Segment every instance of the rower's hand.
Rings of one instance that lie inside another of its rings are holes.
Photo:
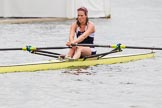
[[[71,46],[71,42],[68,41],[66,44],[66,46],[72,47]]]
[[[77,47],[75,46],[70,45],[74,43],[68,41],[66,44],[69,48],[70,47],[75,50]]]

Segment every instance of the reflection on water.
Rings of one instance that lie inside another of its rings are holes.
[[[64,70],[62,73],[70,74],[77,75],[84,75],[82,74],[87,75],[95,75],[95,72],[93,72],[93,68],[91,67],[76,67],[78,68],[73,68]]]

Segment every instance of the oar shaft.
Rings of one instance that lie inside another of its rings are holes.
[[[0,51],[12,51],[16,50],[14,51],[19,50],[25,50],[23,51],[29,50],[33,51],[38,50],[42,50],[49,49],[47,50],[54,49],[66,49],[71,47],[37,47],[39,48],[33,47],[24,47],[22,48],[0,48]]]
[[[144,47],[132,46],[125,46],[125,48],[136,49],[144,49],[157,50],[162,50],[162,48],[152,47]]]
[[[4,51],[17,50],[22,50],[22,48],[0,48],[0,51]]]

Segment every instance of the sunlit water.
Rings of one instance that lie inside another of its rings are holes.
[[[73,69],[52,70],[48,71],[30,72],[12,73],[0,74],[0,80],[1,84],[0,89],[0,107],[3,108],[86,108],[151,108],[162,108],[162,72],[161,74],[162,66],[162,51],[157,51],[155,58],[121,64],[105,65],[100,65],[96,66]],[[112,18],[110,19],[91,19],[96,26],[96,33],[95,44],[111,44],[122,43],[126,45],[139,46],[162,47],[162,0],[141,0],[137,2],[136,0],[113,0],[111,2],[112,10],[111,8]],[[56,46],[64,46],[66,41],[68,40],[69,27],[73,20],[69,20],[71,21],[25,24],[8,24],[0,25],[0,48],[17,47],[22,47],[27,45],[31,45],[39,47]],[[51,58],[31,54],[27,52],[19,51],[4,51],[0,53],[0,65],[6,65],[18,63],[33,62],[51,59]],[[126,50],[122,53],[131,52],[129,53],[139,52],[143,52],[143,50]],[[53,50],[55,52],[64,53],[68,50]],[[97,50],[102,52],[111,50],[100,48]]]

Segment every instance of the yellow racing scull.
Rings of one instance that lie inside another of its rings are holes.
[[[56,60],[52,60],[36,63],[17,64],[17,65],[0,66],[0,73],[4,73],[19,72],[32,72],[36,71],[53,70],[59,69],[72,68],[76,67],[91,66],[103,64],[110,64],[123,63],[133,61],[149,58],[150,58],[154,57],[154,53],[152,52],[148,53],[144,53],[131,55],[110,56],[106,56],[102,58],[96,59],[98,58],[88,58],[85,60],[82,59],[70,61],[68,60],[69,61]]]

